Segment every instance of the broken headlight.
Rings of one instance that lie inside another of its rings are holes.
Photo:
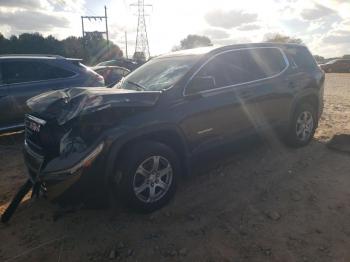
[[[77,137],[71,135],[72,131],[71,129],[69,132],[68,132],[61,138],[60,143],[60,155],[63,156],[64,156],[70,153],[76,152],[80,152],[84,151],[87,147],[84,141],[81,137],[77,136]]]

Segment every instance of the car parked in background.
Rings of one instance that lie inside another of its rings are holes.
[[[336,59],[323,64],[320,65],[320,66],[325,72],[330,73],[350,73],[350,59]]]
[[[59,56],[49,55],[0,55],[0,132],[20,129],[24,127],[24,115],[30,111],[25,102],[30,98],[44,92],[73,87],[80,87],[78,86],[91,87],[104,86],[104,81],[103,77],[81,63],[79,59],[70,59]]]
[[[93,70],[99,74],[104,77],[105,83],[105,84],[107,87],[111,87],[112,86],[118,82],[124,77],[130,73],[130,72],[131,71],[126,68],[121,67],[117,66],[95,66],[97,67],[92,67]]]
[[[100,66],[117,66],[121,67],[126,68],[131,71],[132,71],[139,67],[142,64],[137,63],[137,62],[130,59],[120,58],[119,59],[115,59],[101,62],[96,65],[95,66],[95,67]]]

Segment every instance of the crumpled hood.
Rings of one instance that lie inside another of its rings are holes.
[[[60,126],[72,119],[79,115],[85,114],[113,107],[147,107],[155,105],[160,95],[161,91],[137,91],[112,88],[91,88],[80,87],[76,88],[72,88],[47,92],[34,97],[27,100],[27,105],[32,112],[51,118],[55,118]]]

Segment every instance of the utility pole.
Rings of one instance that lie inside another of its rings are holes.
[[[147,60],[150,56],[149,45],[146,26],[145,15],[145,6],[151,6],[153,5],[146,4],[145,5],[144,0],[138,0],[137,3],[131,4],[131,6],[136,6],[138,9],[138,24],[137,29],[136,44],[135,48],[134,59],[143,59]]]
[[[127,37],[127,33],[125,30],[125,53],[127,59],[128,57],[128,46]]]
[[[95,32],[106,35],[107,43],[107,47],[109,51],[109,40],[108,25],[107,8],[108,7],[104,6],[105,11],[105,15],[103,16],[81,16],[82,24],[82,34],[83,38],[89,33],[94,33],[90,31],[85,31],[84,26],[84,20],[87,19],[90,21],[93,19],[95,21],[99,20],[102,21],[104,20],[105,22],[105,31],[93,31]]]
[[[108,51],[109,49],[109,38],[108,29],[107,14],[107,8],[108,7],[104,6],[105,12],[105,25],[106,31],[107,45]]]

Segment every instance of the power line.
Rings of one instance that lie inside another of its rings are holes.
[[[96,32],[101,34],[105,34],[107,39],[107,47],[109,50],[109,38],[108,25],[107,8],[108,7],[104,6],[105,15],[103,16],[81,16],[82,26],[82,34],[83,38],[88,34],[94,33]],[[96,31],[90,32],[92,31],[86,31],[84,25],[84,19],[88,19],[91,23],[91,20],[96,21],[100,20],[101,21],[105,20],[105,31]]]

